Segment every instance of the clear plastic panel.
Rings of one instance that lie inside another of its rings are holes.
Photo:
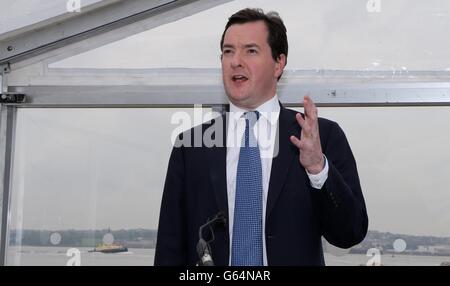
[[[447,123],[450,119],[450,107],[346,107],[338,108],[320,107],[318,115],[338,122],[346,134],[356,160],[369,218],[369,232],[362,244],[348,250],[336,248],[325,242],[325,254],[327,265],[364,265],[379,261],[383,265],[439,265],[444,262],[450,262],[450,192],[448,191],[450,183],[450,154],[447,149],[450,144],[450,128]],[[296,109],[303,112],[303,107]]]
[[[173,138],[180,132],[180,124],[174,119],[182,115],[186,118],[192,118],[191,122],[184,121],[187,128],[202,122],[203,116],[211,109],[203,109],[204,113],[194,112],[194,108],[84,109],[22,109],[18,109],[13,168],[12,187],[10,234],[7,258],[8,265],[103,265],[152,265],[162,192]],[[119,246],[127,247],[128,251],[110,256],[104,254],[105,246],[111,248]],[[92,252],[96,248],[100,251]]]
[[[44,0],[0,0],[0,35],[24,27],[55,17],[68,13],[82,13],[83,9],[82,8],[88,5],[103,1],[104,0],[50,0],[52,1]]]
[[[78,254],[82,265],[149,265],[153,260],[153,251],[163,185],[171,146],[171,137],[176,125],[170,123],[174,111],[185,111],[192,116],[192,110],[153,109],[21,109],[17,117],[16,144],[14,158],[10,235],[7,264],[37,265],[63,265],[72,263]],[[450,107],[366,107],[330,108],[319,108],[319,115],[338,122],[346,134],[356,159],[369,216],[369,233],[362,243],[350,249],[337,249],[324,241],[325,256],[327,265],[365,265],[378,262],[384,265],[437,265],[450,260],[450,194],[447,190],[450,184],[449,161],[450,130],[447,123],[450,119]],[[128,255],[107,256],[90,252],[96,244],[111,241],[129,246]]]
[[[182,19],[69,58],[51,64],[50,67],[67,68],[136,69],[159,68],[220,68],[220,38],[228,17],[239,9],[247,7],[260,7],[266,11],[273,10],[279,12],[287,27],[290,49],[287,70],[347,70],[370,71],[450,71],[450,37],[450,2],[445,0],[424,1],[420,0],[352,0],[342,1],[322,0],[314,1],[304,0],[300,1],[282,0],[278,1],[260,0],[231,1],[230,2]]]

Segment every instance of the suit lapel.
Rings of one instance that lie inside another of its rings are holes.
[[[298,136],[299,134],[295,127],[297,123],[295,117],[290,114],[282,105],[281,107],[277,132],[277,137],[275,141],[276,147],[278,146],[278,156],[275,157],[272,162],[271,173],[269,184],[267,203],[266,218],[268,218],[278,198],[283,186],[291,164],[296,155],[296,148],[290,141],[289,137],[292,135]]]
[[[224,212],[225,216],[228,217],[228,204],[226,172],[226,148],[227,116],[223,115],[221,124],[222,122],[223,141],[221,146],[215,146],[211,148],[207,148],[207,158],[209,169],[209,173],[213,188],[219,210]]]

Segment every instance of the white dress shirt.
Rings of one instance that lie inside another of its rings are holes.
[[[263,222],[262,227],[263,239],[263,262],[266,267],[267,259],[265,235],[265,219],[268,189],[272,163],[274,155],[275,138],[278,126],[278,120],[280,112],[280,107],[277,94],[275,96],[255,109],[260,113],[259,119],[255,125],[253,131],[257,140],[261,158],[262,170],[263,206]],[[245,129],[245,119],[240,117],[247,111],[236,106],[230,102],[230,110],[227,134],[227,155],[226,159],[227,187],[229,218],[230,252],[229,264],[231,265],[231,256],[235,201],[237,168],[239,157],[241,142]],[[325,165],[323,170],[319,174],[313,175],[307,172],[312,187],[316,189],[321,189],[327,178],[328,174],[328,163],[325,157]],[[300,134],[292,134],[298,137]]]

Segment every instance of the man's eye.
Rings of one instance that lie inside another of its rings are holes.
[[[226,55],[226,54],[230,54],[233,52],[230,50],[223,50],[223,54]]]
[[[250,49],[249,48],[248,53],[252,54],[256,54],[257,52],[257,50],[255,49]]]

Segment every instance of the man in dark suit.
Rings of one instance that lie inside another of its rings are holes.
[[[276,13],[264,14],[260,9],[244,9],[230,16],[221,39],[223,83],[230,103],[229,113],[181,134],[170,158],[162,201],[154,265],[195,265],[199,260],[196,248],[199,237],[199,227],[222,211],[226,218],[226,224],[218,224],[213,227],[214,240],[211,244],[211,253],[216,265],[325,265],[321,241],[322,236],[337,247],[348,248],[362,241],[367,233],[368,220],[355,160],[344,133],[335,122],[318,117],[316,106],[307,95],[303,101],[305,111],[303,115],[285,108],[279,103],[276,91],[277,83],[283,72],[287,60],[288,46],[285,25]],[[218,144],[212,146],[203,141],[201,146],[193,147],[195,134],[201,134],[204,139],[212,127],[216,131],[212,137]],[[208,231],[205,239],[213,239],[212,232]]]

